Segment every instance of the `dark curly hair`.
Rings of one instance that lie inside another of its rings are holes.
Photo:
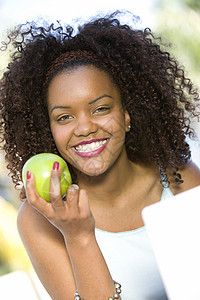
[[[161,38],[155,38],[150,29],[134,29],[129,25],[120,23],[118,16],[120,12],[116,12],[111,15],[96,19],[78,27],[77,32],[70,26],[64,27],[59,24],[56,28],[54,24],[39,27],[34,23],[29,23],[25,25],[21,25],[9,35],[9,41],[6,45],[7,49],[11,44],[15,49],[8,67],[1,80],[0,87],[0,121],[2,141],[8,168],[12,176],[13,182],[17,185],[21,183],[21,171],[24,163],[33,155],[43,152],[51,152],[59,155],[51,134],[48,113],[46,107],[44,84],[47,72],[53,61],[65,52],[76,50],[84,50],[92,52],[95,56],[107,66],[106,70],[118,85],[122,95],[123,106],[128,110],[131,118],[131,129],[126,138],[126,148],[128,156],[131,161],[152,163],[158,166],[163,175],[168,167],[173,171],[177,181],[181,182],[181,177],[177,170],[186,164],[191,155],[188,143],[185,141],[186,135],[192,135],[193,131],[190,125],[190,117],[197,116],[196,107],[199,103],[199,96],[197,91],[193,86],[190,80],[185,77],[183,69],[178,64],[162,46]]]

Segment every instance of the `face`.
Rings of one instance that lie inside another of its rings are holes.
[[[130,119],[128,112],[122,109],[120,93],[118,89],[111,80],[108,74],[92,66],[79,66],[72,70],[67,70],[55,76],[52,80],[49,86],[47,99],[51,130],[56,146],[62,157],[76,169],[90,176],[97,176],[103,173],[113,166],[114,163],[124,155],[125,151],[125,146],[124,144],[126,131],[129,131],[128,126]]]

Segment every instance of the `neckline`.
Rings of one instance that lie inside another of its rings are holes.
[[[104,230],[97,228],[95,228],[95,231],[103,234],[117,236],[125,236],[135,234],[142,232],[146,230],[146,226],[144,224],[144,226],[131,230],[116,232],[112,232]],[[164,187],[162,192],[160,201],[164,201],[166,199],[173,196],[173,194],[169,187]]]
[[[144,226],[131,230],[116,232],[112,232],[104,230],[97,228],[95,228],[95,231],[98,233],[106,235],[120,236],[124,235],[122,236],[126,236],[134,234],[138,234],[144,231],[145,231],[146,228],[145,225]]]

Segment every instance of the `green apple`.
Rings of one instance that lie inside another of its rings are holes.
[[[24,165],[22,171],[22,177],[24,185],[25,187],[26,185],[26,175],[27,171],[29,171],[34,175],[35,179],[35,185],[38,192],[39,196],[46,200],[48,202],[50,202],[50,196],[49,192],[50,186],[50,179],[51,173],[53,166],[54,161],[58,161],[60,165],[61,169],[61,192],[62,196],[64,196],[68,188],[71,184],[72,180],[71,181],[71,176],[66,162],[60,156],[50,153],[40,153],[30,158]]]

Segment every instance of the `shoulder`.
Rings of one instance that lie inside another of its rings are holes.
[[[170,182],[170,187],[173,193],[173,194],[177,194],[200,185],[200,169],[194,162],[190,161],[183,167],[180,167],[179,169],[179,173],[180,173],[182,178],[184,182],[180,184],[180,183],[177,184],[172,178],[172,174],[170,174],[169,178],[171,179]]]
[[[30,206],[28,202],[26,200],[21,206],[18,213],[17,224],[18,230],[21,238],[26,247],[32,246],[30,245],[33,244],[35,239],[38,241],[42,239],[43,240],[48,239],[61,240],[63,243],[63,239],[61,233],[44,217],[40,213]]]
[[[21,206],[18,212],[17,224],[18,228],[20,234],[25,234],[27,230],[32,229],[31,231],[33,231],[37,228],[40,227],[44,228],[43,227],[47,221],[45,221],[45,219],[40,213],[30,206],[28,202],[26,200]]]
[[[41,258],[46,255],[45,251],[41,251],[41,249],[50,248],[55,248],[56,246],[63,247],[64,243],[63,237],[61,233],[39,212],[32,208],[26,200],[21,206],[18,213],[17,224],[18,231],[24,245],[28,253],[31,260],[35,258]],[[43,245],[42,248],[35,246],[37,245]]]

